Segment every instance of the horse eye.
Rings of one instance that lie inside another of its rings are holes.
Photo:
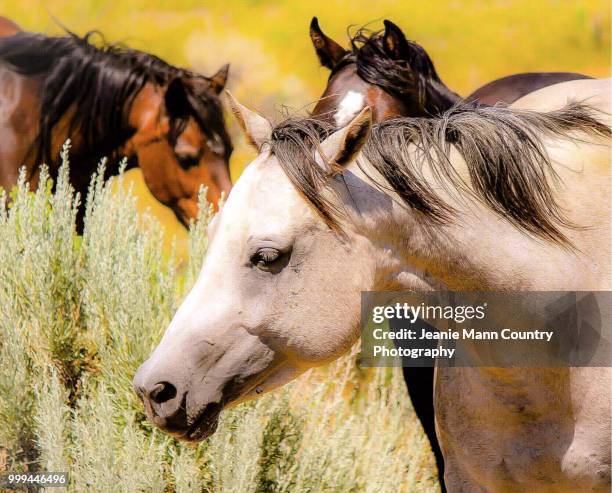
[[[274,248],[267,247],[257,250],[251,259],[252,264],[261,269],[266,270],[278,260],[281,258],[282,253],[278,250]]]
[[[199,157],[197,156],[191,155],[187,154],[189,155],[177,155],[177,159],[181,168],[186,169],[188,169],[199,164]]]

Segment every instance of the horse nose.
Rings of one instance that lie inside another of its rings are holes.
[[[160,405],[170,401],[175,398],[177,394],[177,390],[175,386],[168,382],[159,382],[152,387],[148,392],[148,398],[156,404]]]
[[[134,389],[144,403],[145,409],[150,420],[159,427],[171,433],[173,432],[182,433],[187,426],[187,418],[185,406],[186,398],[186,392],[180,390],[176,384],[168,381],[153,379],[148,382],[140,380],[138,374],[134,380]]]

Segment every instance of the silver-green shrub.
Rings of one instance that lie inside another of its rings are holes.
[[[1,194],[0,219],[0,472],[33,470],[69,471],[71,492],[189,492],[232,493],[433,491],[436,485],[426,442],[407,401],[401,377],[392,369],[358,370],[351,354],[325,369],[310,372],[286,388],[224,413],[217,434],[199,445],[184,445],[152,428],[144,416],[142,406],[130,386],[134,371],[156,345],[183,295],[194,282],[207,249],[206,226],[213,212],[202,198],[200,219],[192,225],[190,234],[191,258],[177,273],[175,260],[162,252],[162,228],[153,218],[136,213],[135,198],[120,177],[105,182],[103,164],[93,179],[86,202],[84,236],[76,236],[75,219],[80,197],[75,196],[68,180],[68,146],[64,146],[62,167],[54,188],[43,168],[37,190],[29,190],[23,174],[11,195]]]

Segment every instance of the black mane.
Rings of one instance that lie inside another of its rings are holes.
[[[365,28],[360,28],[350,39],[351,49],[339,63],[333,68],[332,75],[349,63],[355,63],[358,75],[367,82],[380,87],[401,100],[406,101],[417,101],[424,107],[427,93],[427,87],[433,82],[445,87],[437,73],[433,64],[425,49],[415,42],[406,39],[407,47],[406,60],[393,59],[386,52],[383,45],[384,31],[371,32]]]
[[[100,33],[91,32],[82,37],[70,32],[66,36],[52,37],[34,33],[20,32],[12,36],[0,39],[0,60],[21,75],[38,78],[41,83],[41,110],[38,134],[31,148],[35,162],[45,161],[49,164],[55,162],[51,147],[52,129],[69,111],[69,132],[78,131],[82,139],[84,155],[76,156],[80,160],[97,160],[104,156],[115,157],[117,149],[136,131],[130,127],[128,119],[135,97],[147,82],[164,87],[176,79],[181,80],[190,107],[186,115],[185,108],[167,107],[170,118],[170,139],[178,137],[191,113],[207,137],[221,141],[227,153],[231,152],[231,144],[225,129],[220,102],[214,93],[208,90],[210,79],[190,71],[172,66],[153,55],[131,49],[121,44],[108,44]],[[99,43],[93,44],[93,36],[99,36]]]

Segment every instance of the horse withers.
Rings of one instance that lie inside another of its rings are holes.
[[[140,167],[146,184],[155,198],[172,209],[180,221],[186,224],[198,214],[198,191],[202,185],[207,187],[209,201],[215,204],[223,193],[228,193],[231,186],[228,162],[233,147],[225,127],[219,94],[224,88],[228,72],[227,64],[211,78],[171,65],[153,55],[118,45],[108,44],[102,38],[95,44],[96,32],[82,37],[69,32],[65,36],[53,37],[18,30],[14,24],[4,19],[0,27],[5,36],[0,38],[0,147],[0,186],[8,190],[16,183],[21,166],[25,166],[27,178],[36,186],[41,163],[47,163],[53,178],[59,166],[59,150],[68,138],[72,141],[70,179],[76,191],[85,197],[91,176],[104,156],[109,158],[106,171],[108,175],[117,173],[119,158],[128,157],[128,167]],[[82,209],[78,221],[82,228]]]
[[[256,397],[291,380],[309,368],[326,363],[347,352],[359,337],[360,292],[382,290],[429,290],[441,284],[455,291],[609,290],[612,271],[609,250],[610,226],[610,126],[594,116],[596,110],[610,111],[610,81],[585,80],[565,83],[542,90],[525,104],[546,113],[502,108],[462,106],[434,120],[401,119],[371,128],[371,114],[367,107],[337,133],[313,118],[290,121],[273,128],[267,120],[234,102],[234,111],[260,154],[243,172],[221,213],[210,224],[210,243],[199,278],[174,317],[159,345],[133,378],[135,389],[144,402],[147,415],[157,426],[184,440],[201,440],[214,432],[222,408]],[[445,477],[449,491],[610,491],[610,368],[493,369],[483,368],[437,368],[435,387],[439,435],[447,466]],[[520,408],[512,404],[515,395],[525,395]],[[567,103],[568,97],[595,107]]]

